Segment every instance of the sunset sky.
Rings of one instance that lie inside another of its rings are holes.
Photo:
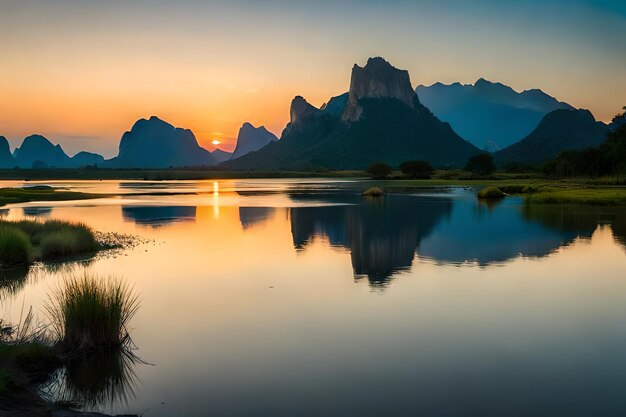
[[[82,149],[114,157],[120,137],[138,118],[156,115],[177,126],[191,128],[202,145],[212,150],[211,140],[220,139],[224,149],[231,150],[239,127],[245,121],[264,126],[278,135],[288,120],[288,110],[292,96],[301,95],[316,106],[348,90],[351,65],[364,64],[369,56],[383,56],[395,66],[409,70],[413,85],[456,82],[472,83],[480,77],[505,83],[518,90],[539,88],[576,107],[589,108],[598,119],[607,121],[626,104],[626,1],[557,0],[475,1],[421,1],[417,0],[359,1],[182,1],[0,0],[0,135],[6,136],[14,148],[28,134],[39,133],[62,146],[71,155]]]

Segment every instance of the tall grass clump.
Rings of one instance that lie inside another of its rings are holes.
[[[29,263],[33,252],[33,248],[27,235],[22,231],[15,227],[4,224],[0,224],[0,264],[4,267],[11,267]]]
[[[129,338],[128,324],[139,308],[139,300],[133,289],[117,278],[109,278],[86,274],[65,278],[58,290],[51,295],[47,308],[53,328],[62,344],[67,350],[76,351],[122,346]]]

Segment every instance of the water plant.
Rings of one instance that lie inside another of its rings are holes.
[[[51,294],[46,308],[54,331],[63,348],[69,351],[80,351],[105,348],[119,347],[129,340],[128,324],[139,308],[139,298],[132,288],[116,277],[104,277],[85,273],[82,275],[66,277],[59,288]]]

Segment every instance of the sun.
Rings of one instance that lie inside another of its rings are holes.
[[[217,145],[221,144],[221,141],[216,139],[211,142],[212,144],[217,146]]]

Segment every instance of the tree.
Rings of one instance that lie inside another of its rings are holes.
[[[387,164],[381,162],[377,162],[369,165],[366,171],[374,179],[384,179],[391,174],[392,168]]]
[[[493,173],[496,168],[492,156],[487,153],[476,155],[471,157],[465,167],[465,170],[473,173],[479,175],[489,175]]]
[[[400,169],[402,173],[413,179],[429,179],[434,171],[434,170],[430,163],[426,161],[407,161],[400,164]]]

